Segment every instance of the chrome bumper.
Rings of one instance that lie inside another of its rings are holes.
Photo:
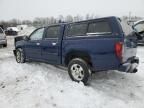
[[[138,57],[134,57],[132,60],[125,63],[121,65],[119,71],[124,71],[128,73],[136,73],[137,72],[137,68],[139,64],[139,58]]]

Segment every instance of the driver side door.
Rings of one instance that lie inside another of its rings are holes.
[[[40,28],[36,30],[30,35],[30,36],[28,41],[26,41],[25,46],[25,54],[27,59],[40,60],[42,59],[41,54],[41,44],[43,37],[45,28]]]

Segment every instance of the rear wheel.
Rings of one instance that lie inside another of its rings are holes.
[[[74,81],[78,82],[82,81],[85,85],[88,84],[88,81],[91,74],[90,68],[88,64],[82,59],[78,58],[74,58],[76,59],[72,59],[69,64],[68,67],[68,71],[70,78]]]
[[[24,51],[20,48],[19,48],[17,49],[16,50],[16,55],[15,53],[17,63],[24,63],[25,61]]]

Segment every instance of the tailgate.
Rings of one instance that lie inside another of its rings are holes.
[[[123,32],[124,38],[123,53],[123,62],[125,62],[130,59],[136,56],[137,48],[137,37],[135,33],[130,25],[128,25],[126,21],[122,21],[121,24]]]
[[[123,62],[126,62],[127,60],[132,58],[136,56],[137,48],[137,43],[135,38],[133,37],[135,36],[131,37],[127,36],[127,38],[126,36],[124,42],[123,55]]]

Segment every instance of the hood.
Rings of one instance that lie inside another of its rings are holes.
[[[9,30],[19,32],[18,28],[14,27],[9,27],[7,28],[8,32]]]

